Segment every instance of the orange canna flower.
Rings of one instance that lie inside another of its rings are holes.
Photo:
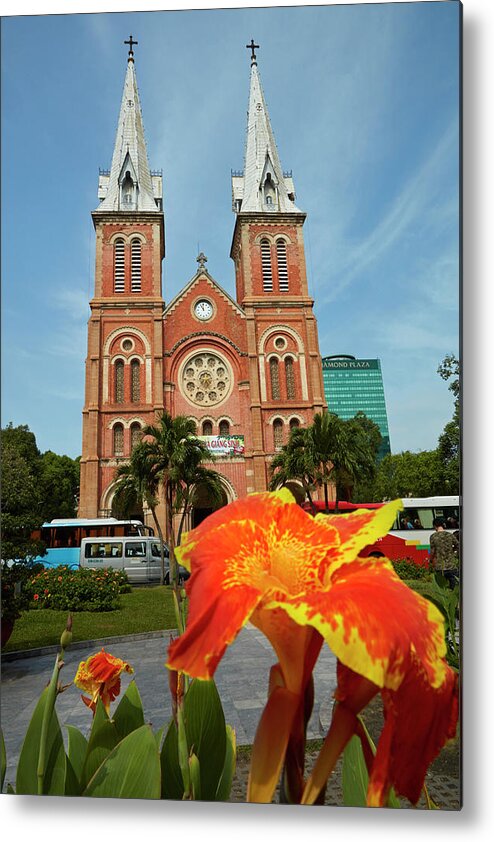
[[[249,620],[268,637],[280,662],[271,670],[268,701],[260,721],[253,748],[248,801],[271,801],[290,741],[299,741],[309,683],[323,640],[330,645],[339,662],[334,718],[320,756],[300,799],[305,803],[315,802],[347,741],[358,729],[357,715],[376,693],[383,692],[386,720],[370,777],[368,804],[383,805],[391,785],[415,803],[418,799],[427,766],[448,738],[454,735],[457,717],[457,679],[446,663],[443,616],[433,605],[403,584],[387,559],[358,557],[362,549],[387,532],[402,504],[399,500],[372,511],[359,511],[346,515],[312,517],[305,513],[286,489],[278,492],[252,495],[218,510],[185,537],[176,552],[179,562],[192,572],[186,586],[189,598],[189,614],[186,631],[169,646],[168,667],[202,679],[211,678],[226,648]],[[417,705],[421,713],[412,717]]]
[[[91,698],[81,695],[83,702],[95,712],[97,700],[101,699],[109,716],[110,710],[110,703],[120,694],[120,676],[122,672],[134,673],[133,669],[128,663],[105,652],[103,648],[100,652],[90,657],[85,661],[81,662],[74,680],[75,686],[91,694]]]

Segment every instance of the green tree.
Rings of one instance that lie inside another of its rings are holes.
[[[414,453],[408,451],[398,454],[390,454],[383,458],[378,467],[375,483],[376,500],[394,499],[407,496],[418,497],[435,496],[444,493],[444,480],[441,460],[437,450]]]
[[[449,381],[448,389],[454,395],[454,402],[453,417],[445,426],[438,440],[438,453],[441,461],[444,480],[444,492],[450,494],[459,494],[460,475],[461,434],[460,425],[460,380],[461,374],[459,360],[452,354],[446,356],[438,368],[438,372],[444,381]]]
[[[2,435],[1,483],[2,495],[2,550],[1,573],[1,594],[2,624],[7,624],[16,620],[25,605],[21,589],[35,558],[44,554],[44,544],[31,536],[41,526],[40,503],[37,478],[33,474],[27,458],[18,451],[15,437],[9,438],[5,445]]]
[[[41,455],[37,445],[34,433],[32,433],[27,425],[19,425],[15,427],[11,421],[1,431],[1,441],[2,449],[8,447],[12,449],[25,460],[33,476],[38,476],[40,469]]]
[[[309,502],[312,507],[312,494],[315,488],[315,468],[309,446],[309,441],[306,428],[295,427],[291,430],[288,443],[282,446],[272,459],[270,467],[271,477],[269,486],[271,491],[294,482],[300,483]]]
[[[40,460],[40,471],[39,475],[41,504],[43,519],[48,522],[54,518],[75,517],[77,513],[78,498],[80,479],[80,468],[79,459],[75,460],[65,455],[58,455],[49,450],[43,453]]]
[[[165,538],[169,548],[170,560],[170,577],[173,584],[177,583],[177,568],[175,556],[175,536],[173,526],[173,518],[184,499],[184,488],[188,483],[193,484],[192,475],[206,462],[212,462],[213,458],[205,444],[197,438],[195,422],[184,416],[173,417],[165,411],[160,417],[157,425],[147,425],[143,431],[144,442],[142,442],[151,475],[158,480],[162,490],[165,510]]]
[[[153,469],[153,465],[144,442],[139,442],[133,449],[129,462],[118,467],[115,478],[116,484],[113,499],[114,508],[119,516],[126,516],[137,507],[149,507],[160,540],[160,584],[164,584],[165,578],[165,556],[163,532],[157,516],[158,497],[160,480]]]
[[[286,483],[291,479],[299,479],[310,498],[310,491],[316,486],[323,487],[325,507],[329,511],[329,487],[334,485],[336,494],[336,509],[341,498],[349,499],[355,483],[373,476],[375,469],[375,453],[365,425],[360,418],[347,421],[332,413],[324,412],[315,415],[311,426],[293,432],[289,442],[272,461],[273,476],[271,482],[272,488]]]

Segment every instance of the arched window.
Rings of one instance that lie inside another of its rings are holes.
[[[299,419],[295,418],[292,418],[290,421],[289,426],[291,431],[292,430],[298,428],[300,425]]]
[[[273,436],[275,450],[281,448],[283,444],[283,423],[281,419],[275,419],[273,423]]]
[[[279,400],[280,398],[279,370],[278,358],[272,357],[269,362],[271,383],[271,396],[272,400]]]
[[[230,431],[230,426],[228,421],[226,420],[221,420],[219,426],[219,433],[221,436],[225,436],[229,435]]]
[[[135,359],[131,361],[131,401],[137,404],[140,400],[140,361]]]
[[[131,450],[139,443],[142,437],[142,428],[138,422],[133,422],[130,427],[131,443]]]
[[[139,239],[134,238],[131,243],[131,293],[137,293],[141,291],[141,255],[142,245]]]
[[[285,357],[285,367],[286,389],[287,399],[295,399],[295,386],[294,367],[294,363],[292,357]]]
[[[123,424],[118,423],[113,426],[113,454],[116,456],[123,456],[124,452],[124,433]]]
[[[270,244],[267,239],[263,239],[260,244],[261,252],[261,259],[263,283],[263,290],[266,292],[272,292],[273,290],[272,270],[271,263],[271,253]]]
[[[287,261],[286,242],[280,239],[276,241],[276,245],[278,269],[278,274],[279,288],[280,292],[288,292],[288,270]]]
[[[114,383],[114,391],[115,403],[124,403],[124,362],[121,360],[117,360],[114,367],[115,378]]]
[[[123,239],[116,239],[114,246],[114,289],[115,293],[123,293],[125,290],[125,245]]]
[[[211,436],[213,432],[212,423],[211,421],[204,421],[202,427],[202,434],[205,436]]]

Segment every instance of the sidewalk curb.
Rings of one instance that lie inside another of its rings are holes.
[[[165,638],[172,634],[177,635],[177,629],[166,629],[155,631],[138,633],[130,635],[124,635],[81,641],[77,641],[70,644],[70,650],[87,649],[92,649],[104,646],[110,646],[114,644],[119,644],[127,641],[131,642],[135,641],[153,639]],[[2,653],[1,660],[6,662],[55,654],[59,651],[60,646],[57,644],[26,650],[20,650]]]

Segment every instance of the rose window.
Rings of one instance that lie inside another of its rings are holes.
[[[185,363],[182,375],[182,391],[190,401],[201,406],[212,406],[224,400],[230,392],[232,384],[232,376],[225,362],[217,355],[208,352],[196,354]]]

